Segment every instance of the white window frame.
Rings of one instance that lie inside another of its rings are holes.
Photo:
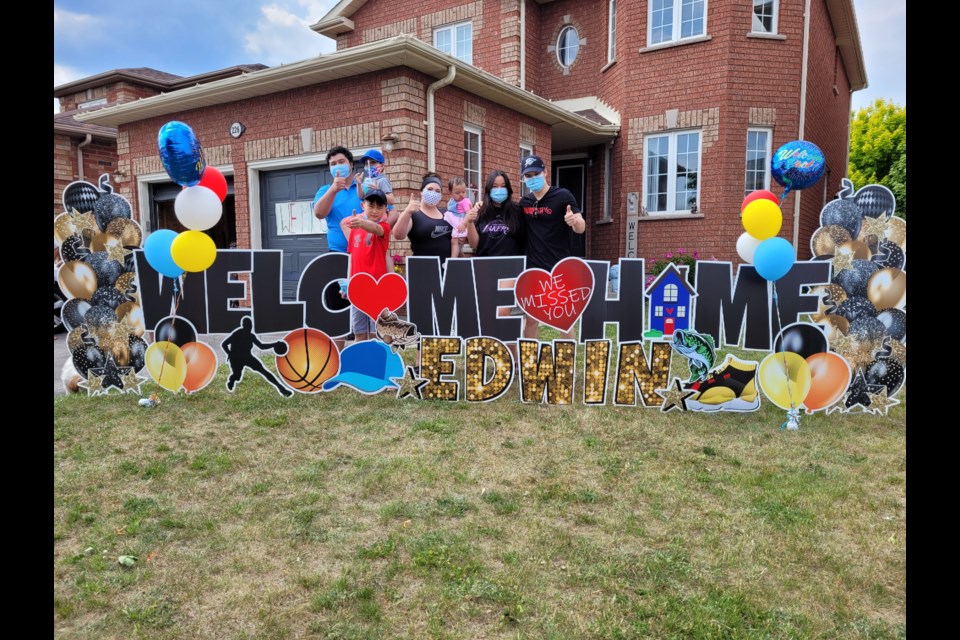
[[[610,63],[616,61],[616,16],[617,0],[609,0],[608,7],[608,51],[607,62]]]
[[[772,140],[773,134],[772,129],[763,127],[749,127],[747,130],[747,138],[745,142],[746,147],[745,154],[745,196],[757,189],[751,189],[747,187],[747,177],[750,170],[749,165],[751,158],[751,150],[749,144],[750,133],[766,133],[765,160],[763,164],[764,172],[764,177],[762,189],[769,190],[771,175],[770,170],[772,155]]]
[[[482,130],[476,126],[465,124],[463,128],[465,134],[473,134],[477,136],[477,148],[475,152],[467,147],[467,141],[464,142],[464,169],[463,176],[468,186],[468,196],[473,203],[477,202],[483,191],[482,170],[482,154],[483,140]],[[476,183],[477,189],[470,188],[471,180],[468,158],[468,153],[476,153],[477,157]]]
[[[682,305],[678,305],[677,310],[677,318],[685,318],[686,316],[686,306]]]
[[[763,30],[762,28],[758,29],[757,26],[759,20],[753,10],[755,5],[758,0],[753,0],[751,7],[751,32],[753,33],[771,35],[778,34],[779,0],[769,0],[772,4],[772,22],[770,31]]]
[[[664,309],[663,306],[655,306],[655,310],[654,313],[655,317],[663,317],[664,313]]]
[[[678,301],[678,286],[674,284],[667,284],[664,288],[664,293],[663,302],[666,303],[672,302],[674,303]]]
[[[702,154],[703,134],[702,129],[687,129],[650,134],[644,137],[643,163],[642,204],[649,216],[691,214],[690,208],[680,209],[674,209],[676,196],[677,137],[694,133],[698,134],[698,146],[696,204],[699,213],[700,208],[703,171],[702,166],[703,152]],[[649,193],[648,189],[650,165],[648,161],[648,151],[650,140],[665,137],[669,138],[667,161],[668,166],[667,181],[667,209],[659,212],[649,207]]]
[[[527,156],[534,155],[534,151],[533,146],[525,143],[520,143],[519,147],[520,149],[520,162],[519,166],[523,166],[523,161]],[[521,198],[531,192],[529,191],[521,175],[520,180],[520,189],[519,194]]]
[[[472,49],[473,38],[472,21],[463,22],[453,23],[437,27],[433,31],[433,41],[434,47],[453,57],[472,65]],[[457,33],[458,29],[465,26],[469,28],[469,37],[467,41],[469,48],[468,56],[462,57],[456,55],[457,45]],[[451,51],[444,51],[437,46],[437,35],[449,30]]]
[[[672,2],[672,25],[671,34],[669,38],[655,42],[653,40],[654,11],[656,0],[649,0],[647,4],[648,6],[648,19],[647,42],[648,46],[665,45],[671,43],[680,42],[697,38],[702,38],[707,35],[708,0],[661,0],[664,2]],[[696,3],[703,2],[703,27],[702,32],[689,35],[685,37],[681,37],[682,22],[682,11],[684,2]]]
[[[569,69],[575,62],[579,55],[579,51],[583,44],[583,39],[575,25],[567,23],[562,27],[555,43],[555,52],[558,62],[562,68]],[[576,34],[577,40],[577,46],[572,58],[566,65],[561,57],[563,49],[561,45],[564,34],[571,30]]]

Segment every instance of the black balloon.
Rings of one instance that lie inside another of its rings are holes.
[[[885,334],[896,340],[903,340],[906,336],[906,313],[898,309],[886,309],[877,314],[876,318],[885,326]]]
[[[82,213],[92,211],[101,194],[97,187],[89,182],[83,181],[72,183],[64,190],[63,197],[63,201],[66,211],[70,212],[75,209]]]
[[[92,267],[97,277],[98,287],[111,287],[115,285],[116,281],[124,271],[123,266],[115,260],[111,260],[105,251],[89,253],[84,257],[84,261]]]
[[[868,260],[856,259],[852,261],[853,269],[845,269],[834,275],[833,282],[839,285],[850,296],[866,296],[869,280],[880,268],[877,264]]]
[[[900,388],[904,381],[905,369],[897,360],[882,358],[874,361],[866,367],[865,376],[867,383],[873,385],[884,385],[887,389],[887,397],[893,396]]]
[[[60,246],[60,252],[62,259],[66,262],[77,260],[81,260],[90,253],[90,249],[86,247],[83,239],[80,234],[73,234],[65,239]]]
[[[184,319],[171,316],[163,319],[156,325],[154,342],[168,341],[181,347],[186,344],[197,340],[197,335],[193,325]]]
[[[141,337],[131,334],[128,338],[130,357],[127,365],[133,368],[135,372],[139,372],[145,365],[145,353],[148,347],[147,344]]]
[[[882,322],[874,317],[861,317],[850,322],[847,335],[860,341],[867,342],[880,340],[885,335],[885,327]]]
[[[92,305],[104,305],[109,307],[115,311],[119,305],[129,301],[121,292],[114,287],[100,287],[91,298]]]
[[[93,305],[88,309],[84,315],[85,323],[93,329],[104,329],[108,328],[118,321],[114,310],[108,306],[102,305]]]
[[[105,231],[110,222],[118,218],[131,218],[132,214],[130,206],[124,198],[114,194],[110,193],[101,195],[95,204],[94,209],[94,213],[98,225],[102,231]]]
[[[867,217],[876,218],[883,214],[893,215],[895,211],[896,201],[894,196],[890,190],[880,185],[868,185],[857,192],[854,198],[863,216]]]
[[[834,200],[828,203],[821,212],[820,220],[821,226],[838,225],[847,230],[854,239],[858,237],[861,224],[861,212],[855,200],[848,198]]]
[[[841,316],[852,322],[860,318],[868,317],[872,318],[877,315],[877,310],[871,301],[864,297],[849,297],[839,304],[834,312],[835,315]]]
[[[895,243],[888,240],[884,240],[878,245],[877,250],[870,260],[875,263],[881,268],[888,268],[903,269],[906,257],[904,251]]]
[[[795,323],[784,328],[777,336],[774,351],[779,352],[783,351],[796,353],[805,359],[811,355],[828,352],[828,344],[827,339],[823,332],[815,325],[803,323]]]
[[[104,366],[106,360],[104,354],[101,349],[94,345],[87,344],[83,344],[76,347],[72,353],[72,359],[74,366],[83,377],[87,378],[89,369],[96,368]]]
[[[85,314],[91,307],[91,301],[83,298],[73,298],[64,304],[61,311],[61,318],[69,331],[81,325],[85,324]]]

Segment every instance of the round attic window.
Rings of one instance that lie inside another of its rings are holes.
[[[579,35],[575,27],[571,26],[566,26],[561,31],[558,38],[556,50],[559,63],[565,68],[571,66],[578,54],[580,43]]]

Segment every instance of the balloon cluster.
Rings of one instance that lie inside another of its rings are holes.
[[[222,217],[222,203],[228,193],[226,179],[217,169],[205,165],[202,148],[192,129],[186,123],[171,121],[162,126],[158,135],[159,152],[163,166],[172,180],[184,187],[174,202],[175,213],[180,223],[188,230],[178,234],[171,230],[158,230],[149,236],[144,246],[145,257],[152,268],[164,276],[177,278],[185,272],[202,272],[212,265],[216,257],[216,244],[205,231],[216,225]]]
[[[57,281],[67,300],[61,311],[61,318],[69,332],[67,341],[75,368],[88,382],[88,392],[98,394],[116,388],[122,391],[137,390],[142,380],[135,375],[144,367],[147,344],[143,339],[144,327],[137,289],[133,251],[141,247],[142,229],[132,218],[131,207],[125,198],[114,193],[107,174],[100,177],[97,185],[84,181],[73,182],[64,189],[62,200],[65,211],[54,219],[54,236],[64,262],[57,273]]]
[[[871,407],[876,393],[891,397],[902,387],[905,375],[906,327],[906,221],[894,216],[895,198],[888,188],[878,185],[868,185],[855,192],[850,180],[842,180],[843,188],[837,199],[830,202],[821,210],[820,227],[811,238],[811,249],[815,260],[831,261],[833,275],[831,284],[817,289],[822,301],[812,320],[823,327],[833,349],[851,363],[854,373],[845,405],[848,409],[858,404],[865,408]]]

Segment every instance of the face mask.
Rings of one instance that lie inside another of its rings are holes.
[[[545,185],[545,179],[542,174],[524,179],[525,184],[530,191],[537,192],[541,190]]]
[[[494,202],[501,203],[506,200],[508,195],[506,187],[493,187],[490,192],[490,197]]]
[[[336,165],[331,165],[329,168],[331,174],[334,178],[341,177],[349,177],[351,170],[349,164],[338,164]]]
[[[438,191],[428,190],[422,190],[422,199],[423,203],[429,206],[436,206],[442,198],[442,194]]]

